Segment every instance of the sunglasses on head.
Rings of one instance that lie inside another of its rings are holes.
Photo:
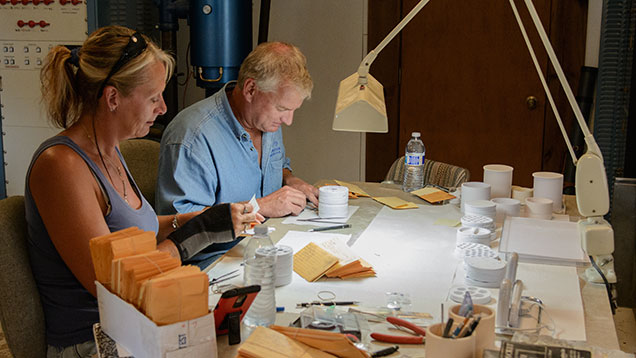
[[[142,35],[138,32],[137,32],[130,36],[130,39],[128,43],[125,47],[120,57],[114,65],[105,79],[102,83],[98,92],[98,99],[102,96],[104,88],[113,75],[118,71],[126,64],[133,59],[140,55],[147,48],[147,44]]]

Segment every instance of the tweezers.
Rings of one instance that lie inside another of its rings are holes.
[[[240,275],[241,274],[237,274],[232,276],[229,276],[236,273],[241,269],[237,269],[230,272],[229,272],[217,277],[210,280],[209,283],[211,285],[228,280],[236,277]]]

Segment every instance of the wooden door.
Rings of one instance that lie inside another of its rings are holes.
[[[398,95],[386,93],[388,107],[398,104],[396,108],[387,108],[390,119],[390,134],[367,136],[367,181],[380,180],[392,162],[377,155],[377,148],[381,148],[384,156],[394,155],[393,160],[402,154],[412,131],[420,131],[427,150],[427,158],[458,165],[470,169],[472,180],[483,180],[483,164],[496,163],[507,164],[515,167],[514,184],[532,186],[532,172],[540,170],[562,171],[565,146],[549,106],[508,1],[504,0],[471,1],[467,0],[432,0],[403,31],[401,39],[388,62],[397,62],[399,70],[396,76],[385,70],[379,74],[388,93],[397,79]],[[572,85],[576,89],[579,68],[582,64],[584,52],[586,3],[578,0],[536,0],[535,5]],[[527,30],[567,128],[571,125],[573,117],[560,87],[522,1],[517,1],[517,7],[521,13]],[[379,14],[374,8],[380,0],[369,0],[369,42],[377,38],[372,33],[381,31],[371,17]],[[402,17],[415,6],[418,0],[403,0],[400,12]],[[389,143],[396,147],[387,155],[386,147],[377,143]],[[536,98],[536,106],[531,106],[531,97]]]

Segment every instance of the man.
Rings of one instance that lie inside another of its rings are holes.
[[[306,67],[306,58],[296,46],[280,42],[262,43],[250,53],[241,66],[237,82],[230,82],[219,92],[185,109],[176,116],[166,129],[162,139],[158,180],[156,209],[160,213],[191,212],[217,203],[246,201],[256,194],[260,214],[266,217],[281,217],[289,214],[298,215],[304,208],[308,200],[317,205],[318,189],[291,174],[289,159],[285,155],[281,128],[281,124],[292,125],[293,114],[311,94],[313,83]]]

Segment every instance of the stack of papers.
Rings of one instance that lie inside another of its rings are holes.
[[[208,276],[195,266],[181,266],[180,259],[172,257],[169,253],[156,251],[156,240],[154,232],[146,232],[136,228],[131,228],[91,239],[89,245],[97,279],[114,294],[131,303],[158,325],[165,325],[197,318],[208,314],[208,293],[209,287]]]
[[[96,276],[96,279],[106,287],[111,289],[111,277],[112,261],[124,257],[145,253],[156,250],[156,240],[154,232],[146,232],[136,227],[133,227],[102,236],[91,239],[89,243],[90,250]]]
[[[309,282],[313,282],[324,276],[333,278],[337,277],[342,279],[358,277],[368,277],[375,276],[375,272],[370,264],[360,258],[342,241],[337,238],[334,238],[318,244],[311,242],[294,255],[293,265],[294,271]]]
[[[566,221],[545,220],[519,217],[508,217],[504,222],[499,251],[506,253],[517,252],[520,261],[527,262],[560,265],[574,265],[587,263],[588,259],[581,247],[581,243],[577,223]]]
[[[208,276],[195,266],[187,265],[172,270],[154,277],[144,282],[140,292],[140,308],[151,320],[159,325],[165,325],[189,320],[203,316],[208,313],[208,297],[209,285]]]
[[[241,346],[238,350],[238,358],[326,358],[333,357],[356,358],[365,358],[369,356],[356,348],[350,340],[343,334],[310,329],[287,327],[273,325],[269,328],[258,327]]]

